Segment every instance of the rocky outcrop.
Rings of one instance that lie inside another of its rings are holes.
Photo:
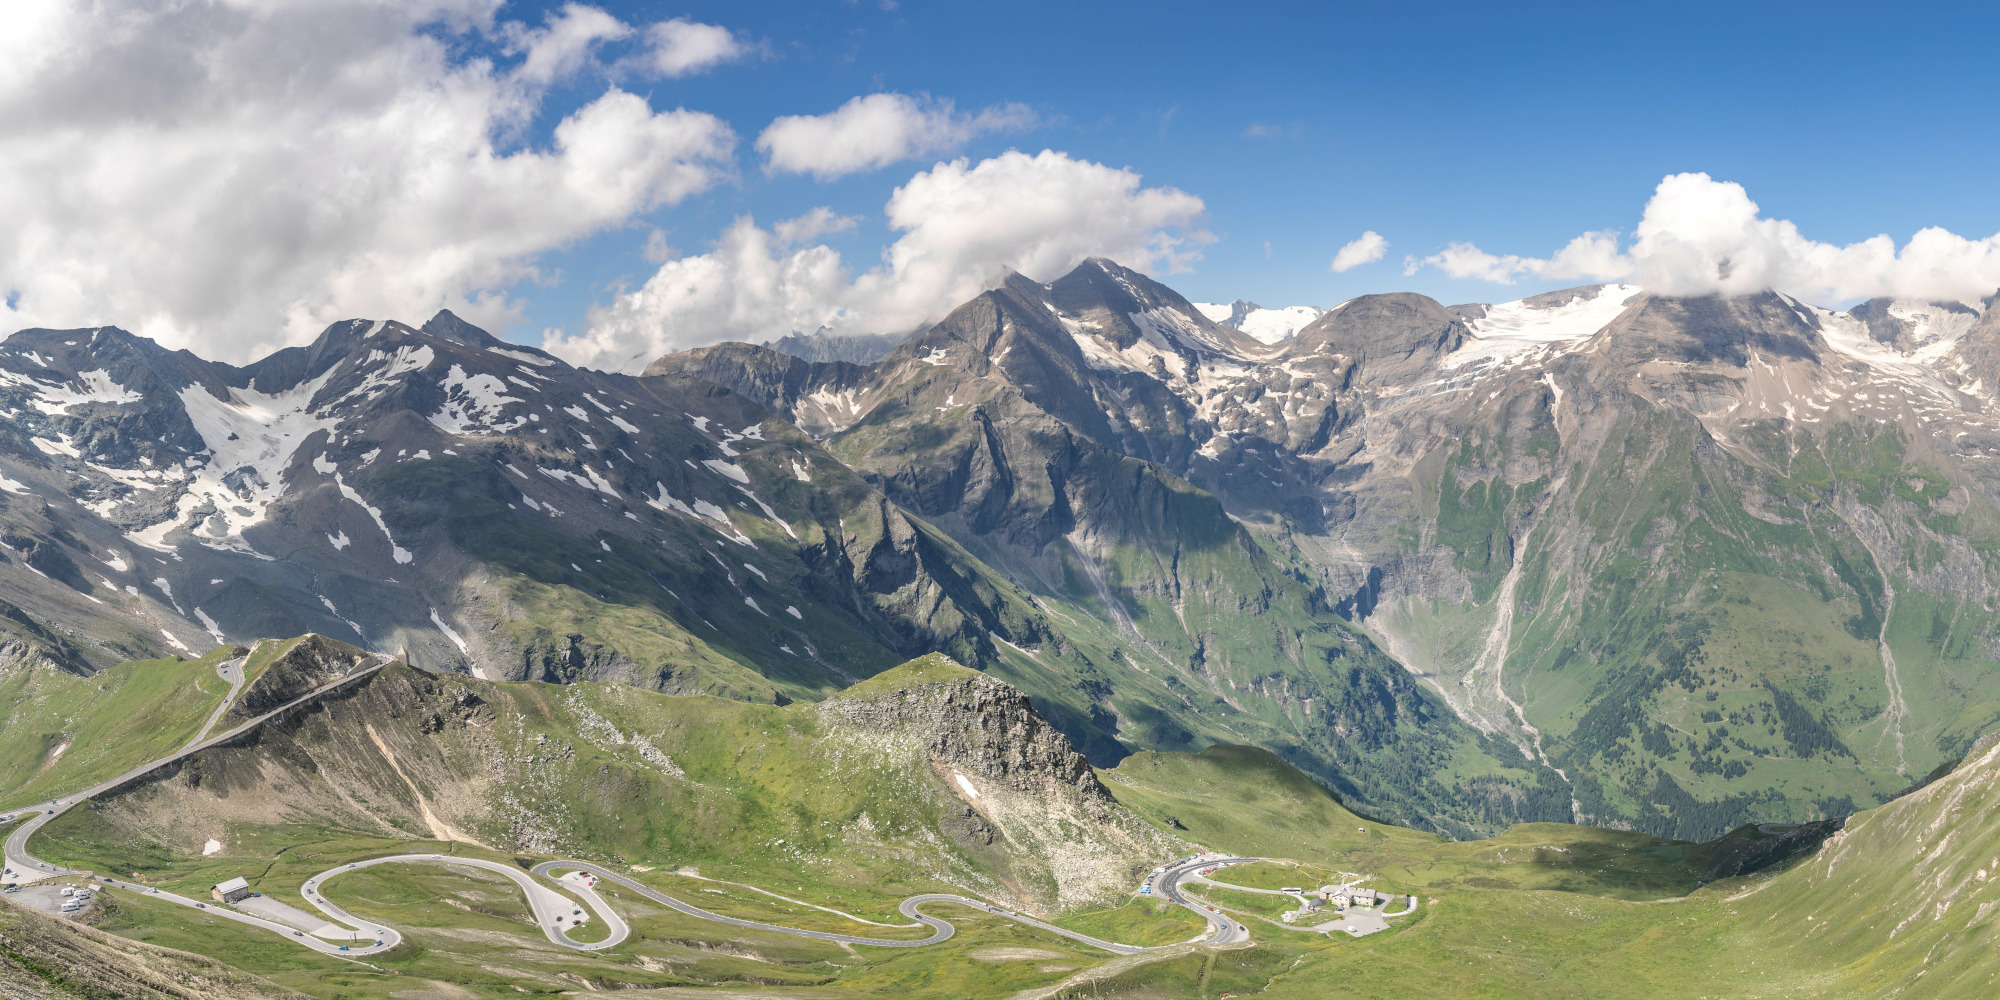
[[[84,675],[92,673],[93,668],[77,645],[51,627],[37,621],[16,605],[0,600],[0,671],[17,666],[45,665]]]
[[[953,880],[1044,914],[1123,897],[1134,875],[1187,848],[1187,844],[1148,825],[1112,798],[1075,746],[1040,714],[1021,691],[939,655],[930,655],[892,669],[812,708],[823,746],[844,748],[830,755],[863,758],[877,774],[900,769],[904,793],[914,800],[934,802],[930,825],[969,862]]]
[[[373,659],[373,655],[362,649],[316,634],[310,634],[296,640],[255,677],[230,712],[240,718],[254,717],[345,676]]]
[[[1114,800],[1067,737],[1052,727],[1019,690],[988,676],[960,668],[947,680],[867,694],[832,698],[816,708],[822,720],[832,725],[884,731],[916,730],[932,760],[989,778],[1020,792],[1071,793],[1094,817],[1107,817]],[[924,659],[956,667],[947,657],[935,656]]]

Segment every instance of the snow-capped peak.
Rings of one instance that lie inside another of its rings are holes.
[[[1219,325],[1231,327],[1260,342],[1269,345],[1290,338],[1326,311],[1315,306],[1295,306],[1279,308],[1266,308],[1245,300],[1239,299],[1227,304],[1205,303],[1190,303],[1206,317]]]

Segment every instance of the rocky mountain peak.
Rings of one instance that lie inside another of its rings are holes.
[[[1281,356],[1302,358],[1322,354],[1343,355],[1356,361],[1363,383],[1382,383],[1408,380],[1459,348],[1471,333],[1465,322],[1430,297],[1414,293],[1391,293],[1361,296],[1336,307],[1298,332],[1282,349]]]
[[[1822,321],[1811,308],[1779,293],[1769,291],[1749,296],[1670,297],[1649,294],[1639,297],[1597,335],[1589,350],[1601,349],[1611,359],[1632,363],[1656,361],[1714,364],[1738,368],[1748,365],[1754,352],[1772,360],[1817,361],[1826,345],[1821,335]]]
[[[1096,336],[1115,351],[1127,351],[1143,340],[1181,353],[1237,355],[1256,351],[1260,345],[1234,330],[1216,323],[1176,291],[1138,272],[1102,258],[1091,258],[1046,287],[1046,301],[1076,334]]]

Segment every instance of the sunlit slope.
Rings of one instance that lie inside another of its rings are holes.
[[[1207,846],[1244,853],[1290,846],[1289,857],[1370,876],[1378,887],[1422,895],[1420,913],[1400,931],[1304,951],[1295,967],[1269,971],[1248,994],[1278,998],[1420,997],[1625,998],[1632,1000],[1722,1000],[1726,998],[1984,998],[2000,990],[2000,944],[1994,927],[2000,900],[2000,739],[1988,738],[1956,770],[1918,791],[1857,815],[1815,851],[1745,877],[1709,881],[1730,862],[1782,843],[1783,831],[1741,830],[1716,842],[1693,844],[1592,828],[1528,823],[1486,842],[1448,843],[1362,822],[1248,751],[1236,747],[1195,756],[1147,755],[1106,776],[1108,786],[1151,820],[1177,819]],[[1136,969],[1101,984],[1105,996],[1197,995],[1146,991],[1160,974]],[[1257,872],[1226,876],[1257,885]],[[1265,935],[1289,941],[1285,931],[1259,929]]]
[[[336,836],[464,841],[496,850],[607,859],[628,864],[723,866],[790,883],[834,882],[894,900],[918,891],[974,892],[1049,912],[1121,899],[1131,875],[1181,846],[1125,812],[1091,779],[1088,765],[1016,690],[941,657],[927,657],[876,677],[823,703],[779,707],[706,696],[671,696],[611,683],[496,683],[393,665],[296,716],[273,721],[250,738],[200,752],[170,773],[106,796],[98,809],[65,814],[36,840],[37,849],[52,859],[113,870],[193,873],[283,854],[288,841]],[[225,846],[213,859],[198,853],[211,838]]]
[[[127,662],[87,678],[45,664],[23,665],[0,675],[0,797],[0,811],[74,791],[171,752],[197,734],[229,689],[214,668],[233,651],[225,646],[195,661],[170,658]]]
[[[1921,790],[1855,817],[1808,861],[1732,896],[1743,946],[1774,961],[1838,970],[1851,995],[1866,997],[1988,997],[2000,995],[2000,930],[1994,915],[2000,903],[2000,739],[1988,738],[1951,774]]]
[[[1450,892],[1460,890],[1559,890],[1634,899],[1653,899],[1684,894],[1708,879],[1715,848],[1622,831],[1562,824],[1519,824],[1488,840],[1450,841],[1431,834],[1380,823],[1347,810],[1332,793],[1269,752],[1250,747],[1215,746],[1199,754],[1140,754],[1101,774],[1115,797],[1146,819],[1210,848],[1236,853],[1296,860],[1318,866],[1380,876],[1384,889],[1396,891]]]

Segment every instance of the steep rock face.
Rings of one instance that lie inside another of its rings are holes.
[[[868,697],[841,696],[820,703],[816,713],[830,724],[866,730],[911,730],[918,734],[928,755],[936,761],[990,778],[1017,791],[1071,795],[1087,811],[1097,817],[1108,815],[1113,799],[1068,739],[1042,719],[1022,692],[986,675],[965,671],[956,679],[895,690]]]
[[[888,334],[836,335],[821,332],[810,335],[792,334],[770,342],[767,346],[777,352],[790,355],[809,362],[845,362],[860,365],[873,364],[907,338],[903,335]]]

